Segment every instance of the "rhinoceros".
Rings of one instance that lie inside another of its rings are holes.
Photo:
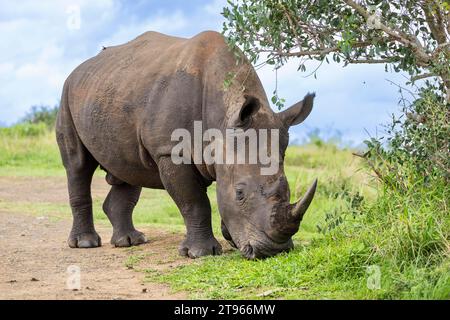
[[[290,191],[283,167],[284,156],[288,143],[288,128],[302,122],[312,111],[314,94],[307,94],[302,101],[281,112],[273,112],[255,69],[239,49],[231,50],[222,34],[211,31],[205,31],[189,39],[169,36],[154,32],[146,32],[126,44],[104,48],[97,55],[78,66],[65,81],[56,126],[56,138],[67,175],[69,196],[74,222],[67,243],[71,248],[89,248],[101,246],[101,239],[94,227],[91,192],[91,184],[94,171],[99,167],[106,171],[106,181],[112,186],[103,204],[103,209],[113,226],[112,245],[119,247],[138,245],[147,241],[145,235],[134,228],[132,214],[143,188],[165,189],[178,207],[184,219],[187,233],[179,248],[179,254],[193,258],[221,254],[223,248],[213,235],[211,220],[211,207],[206,188],[216,181],[218,210],[221,218],[221,228],[224,238],[248,259],[268,257],[293,248],[292,236],[298,231],[300,223],[314,196],[317,179],[298,202],[290,204]],[[203,128],[214,128],[223,132],[231,128],[279,129],[279,168],[275,174],[260,175],[260,164],[174,163],[171,157],[176,141],[170,138],[175,129],[183,128],[192,133],[194,121],[201,121]]]

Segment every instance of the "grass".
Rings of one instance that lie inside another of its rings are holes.
[[[51,176],[66,175],[62,169],[62,164],[56,144],[56,139],[54,134],[48,132],[47,127],[43,124],[21,124],[8,128],[0,128],[0,176]]]
[[[355,217],[322,236],[318,236],[311,241],[302,241],[302,229],[296,237],[296,248],[292,252],[260,261],[245,261],[236,253],[228,256],[204,258],[192,265],[183,266],[170,273],[161,274],[153,273],[151,278],[164,282],[170,282],[175,289],[193,291],[196,298],[207,298],[254,299],[267,298],[266,293],[270,293],[270,298],[297,299],[450,299],[449,224],[448,211],[443,210],[444,198],[432,199],[435,189],[415,196],[420,197],[413,203],[404,203],[404,195],[386,197],[381,194],[378,201],[367,205],[364,209],[365,216]],[[370,286],[371,281],[379,279],[379,285]],[[380,212],[385,216],[380,218]]]
[[[291,189],[293,201],[301,195],[316,176],[320,179],[316,196],[294,240],[296,247],[292,252],[257,261],[246,261],[235,251],[219,257],[205,257],[190,264],[162,272],[155,270],[144,270],[148,280],[168,283],[173,289],[189,292],[192,298],[269,299],[450,299],[450,222],[448,209],[449,189],[447,185],[425,185],[417,183],[411,185],[408,192],[388,189],[374,181],[359,159],[352,156],[351,150],[340,149],[333,145],[316,141],[309,145],[301,147],[289,147],[286,156],[285,169]],[[45,130],[20,128],[16,129],[0,129],[0,176],[64,176],[53,134]],[[176,206],[165,191],[145,189],[135,210],[134,219],[136,225],[151,225],[175,232],[184,232],[184,224]],[[29,212],[39,215],[70,216],[70,210],[67,204],[14,202],[0,201],[0,209],[16,212]],[[221,237],[214,184],[208,190],[213,210],[213,228],[217,237]],[[94,198],[94,214],[97,222],[106,224],[107,220],[101,209],[102,199]],[[131,269],[147,256],[143,251],[123,263]],[[99,170],[98,176],[105,175]]]

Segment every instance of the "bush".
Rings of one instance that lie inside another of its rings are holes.
[[[58,106],[50,107],[51,106],[46,106],[40,105],[42,106],[32,106],[31,109],[21,121],[23,123],[30,123],[32,124],[43,123],[50,128],[54,128],[57,114],[58,110]]]
[[[422,180],[426,182],[441,180],[448,182],[450,178],[450,115],[449,105],[444,96],[437,88],[429,84],[428,86],[419,89],[419,96],[410,104],[404,104],[400,118],[393,117],[391,125],[387,126],[386,137],[378,139],[374,138],[366,142],[369,150],[365,156],[369,164],[374,170],[379,178],[392,187],[406,189],[413,181]],[[403,97],[401,101],[405,101]]]

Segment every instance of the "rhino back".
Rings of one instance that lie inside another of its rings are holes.
[[[202,76],[206,54],[211,44],[201,38],[186,39],[166,36],[158,33],[148,32],[124,45],[107,48],[97,55],[80,65],[67,79],[69,108],[78,134],[83,143],[100,164],[117,177],[129,183],[143,185],[156,171],[155,159],[163,155],[168,155],[175,142],[170,141],[171,132],[177,128],[190,128],[194,120],[202,120]]]

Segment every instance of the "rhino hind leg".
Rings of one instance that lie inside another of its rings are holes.
[[[96,165],[92,163],[83,169],[74,170],[67,173],[68,179],[70,203],[73,216],[73,220],[72,229],[69,236],[68,243],[69,247],[74,248],[92,248],[101,246],[101,239],[95,229],[93,220],[92,205],[91,192],[90,188],[91,184],[92,176],[95,170]]]
[[[94,227],[92,208],[91,187],[92,177],[96,168],[98,167],[98,163],[93,157],[80,140],[73,124],[67,104],[63,99],[58,115],[56,130],[57,140],[63,162],[67,175],[70,206],[72,210],[73,220],[72,229],[69,236],[68,245],[72,248],[89,248],[101,246],[101,239]]]
[[[222,248],[219,242],[215,238],[213,234],[211,222],[211,206],[206,191],[206,187],[201,181],[191,165],[174,165],[170,157],[161,157],[158,163],[161,179],[166,190],[175,202],[181,213],[184,219],[187,231],[185,240],[180,244],[179,249],[180,255],[193,258],[209,255],[220,255],[222,252]]]
[[[112,175],[108,174],[107,179],[108,183],[114,181],[110,191],[105,200],[102,208],[113,226],[113,234],[111,240],[111,244],[117,247],[127,247],[142,244],[147,242],[145,235],[141,232],[137,231],[134,226],[132,220],[132,214],[141,193],[141,187],[132,186],[124,182],[118,183],[120,180],[114,178]]]

